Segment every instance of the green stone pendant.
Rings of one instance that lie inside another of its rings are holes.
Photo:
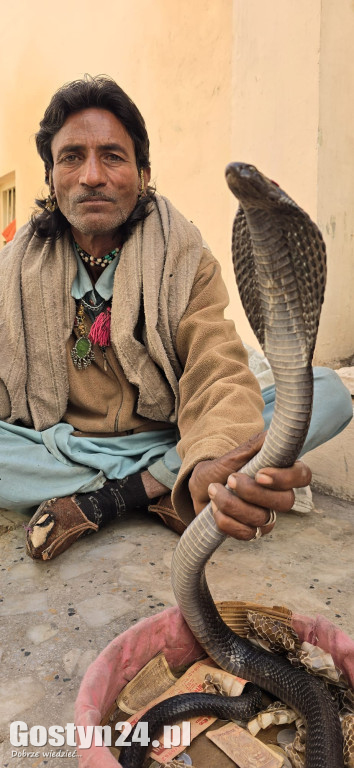
[[[90,340],[84,336],[79,338],[78,338],[71,352],[71,356],[74,364],[79,369],[88,367],[94,359],[94,354]]]

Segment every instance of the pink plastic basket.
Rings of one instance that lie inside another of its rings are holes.
[[[103,717],[112,706],[120,691],[157,653],[163,651],[170,666],[174,667],[194,662],[201,654],[201,649],[190,631],[177,607],[172,607],[150,618],[142,620],[112,641],[89,667],[82,681],[75,706],[75,725],[87,726],[99,725]],[[301,641],[307,641],[320,646],[332,655],[335,663],[346,675],[350,683],[354,688],[354,642],[330,621],[319,615],[314,619],[298,614],[292,614],[292,624]],[[87,749],[78,748],[80,768],[119,768],[120,765],[107,747],[93,745]]]

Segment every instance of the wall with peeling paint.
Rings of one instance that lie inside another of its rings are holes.
[[[252,344],[254,339],[238,299],[231,266],[231,228],[236,205],[224,181],[224,166],[231,160],[250,161],[281,184],[320,224],[328,246],[329,278],[316,353],[317,362],[335,365],[354,355],[354,302],[350,301],[354,283],[353,235],[354,231],[354,131],[354,71],[351,63],[354,34],[354,8],[352,0],[224,0],[209,2],[202,0],[133,0],[130,4],[117,0],[61,0],[60,6],[40,4],[36,1],[15,0],[3,12],[2,66],[0,72],[2,107],[0,118],[0,179],[10,172],[16,172],[17,218],[19,226],[29,219],[34,199],[44,191],[43,170],[35,151],[34,132],[53,91],[63,83],[81,76],[85,72],[111,74],[136,102],[145,117],[151,140],[152,173],[159,191],[169,197],[199,228],[221,263],[231,298],[230,311],[244,340]]]

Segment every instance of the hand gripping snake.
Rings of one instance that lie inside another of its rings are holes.
[[[276,399],[273,419],[261,450],[240,470],[252,477],[265,466],[288,467],[294,463],[304,443],[311,415],[313,391],[312,361],[326,279],[326,259],[324,242],[317,227],[303,210],[277,185],[263,175],[253,166],[241,163],[231,163],[226,169],[227,183],[241,204],[234,220],[232,249],[235,274],[241,299],[251,326],[272,368],[276,386]],[[210,502],[187,529],[177,545],[172,564],[172,584],[180,610],[194,635],[206,652],[222,669],[255,683],[286,703],[304,717],[307,725],[306,768],[343,768],[342,736],[337,710],[328,691],[320,681],[301,668],[293,668],[285,658],[254,647],[250,642],[231,631],[221,618],[215,606],[205,578],[205,566],[211,555],[227,536],[216,527]],[[175,721],[189,715],[193,704],[187,703],[187,714],[175,699],[168,699],[150,710],[156,725]],[[120,760],[126,768],[140,766],[141,756],[134,755],[134,744],[121,753]],[[143,718],[149,722],[149,711]]]

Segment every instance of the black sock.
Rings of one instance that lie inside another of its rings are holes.
[[[141,476],[141,473],[137,472],[120,480],[108,480],[102,488],[96,491],[87,493],[76,494],[75,498],[75,502],[80,508],[89,520],[97,524],[99,528],[118,517],[122,517],[131,511],[137,509],[147,507],[151,501],[146,493]]]

